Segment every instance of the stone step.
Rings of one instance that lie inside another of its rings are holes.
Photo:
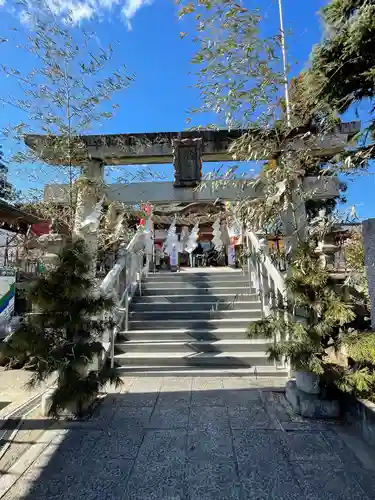
[[[142,296],[186,296],[186,294],[191,295],[202,295],[211,297],[215,297],[219,294],[231,297],[242,294],[251,295],[256,293],[255,289],[250,289],[245,286],[226,286],[206,288],[202,287],[198,288],[191,286],[167,288],[147,288],[144,283],[142,286]]]
[[[237,318],[231,318],[205,319],[164,319],[156,320],[152,318],[148,321],[141,320],[139,321],[131,319],[129,321],[129,330],[141,330],[149,328],[152,329],[160,329],[164,328],[166,330],[176,328],[199,329],[209,329],[238,327],[246,328],[250,322],[261,320],[261,315],[257,313],[252,316]]]
[[[157,295],[134,295],[132,302],[132,307],[138,304],[159,304],[177,305],[185,303],[213,304],[217,302],[226,303],[230,303],[234,301],[249,302],[259,301],[258,297],[256,293],[249,294],[223,293],[216,293],[212,295],[205,293],[196,293],[198,294],[191,293],[187,294],[183,293],[180,295],[176,294],[171,296],[167,296],[168,290],[165,294]]]
[[[135,352],[148,352],[152,353],[161,352],[173,352],[186,353],[209,352],[213,353],[224,352],[240,352],[244,353],[248,352],[264,354],[272,344],[272,341],[265,339],[227,339],[223,340],[213,340],[199,341],[195,340],[187,341],[178,341],[162,340],[158,341],[150,340],[134,340],[121,343],[116,343],[115,348],[116,354]]]
[[[125,332],[125,331],[120,332],[117,337],[117,342],[120,343],[128,341],[159,341],[163,340],[176,341],[189,341],[202,340],[206,341],[223,340],[239,340],[248,339],[247,328],[218,328],[214,330],[210,329],[199,329],[199,328],[192,330],[187,328],[169,329],[161,328],[163,329],[142,329]]]
[[[236,311],[241,310],[245,311],[254,310],[259,310],[261,306],[258,300],[249,301],[237,300],[228,301],[212,300],[211,301],[187,302],[189,301],[181,302],[172,301],[164,302],[145,302],[137,301],[132,304],[132,312],[144,312],[157,313],[157,314],[170,311],[176,311],[176,310],[185,312],[196,311],[210,311],[213,309],[219,311]]]
[[[170,310],[138,311],[132,311],[129,316],[130,321],[149,323],[155,321],[170,321],[174,320],[190,322],[192,320],[200,320],[204,321],[218,319],[238,320],[242,318],[246,321],[252,318],[261,319],[261,308],[244,310],[240,309],[232,309],[219,311],[201,310],[181,310],[177,307],[174,309]]]
[[[158,377],[162,376],[175,377],[202,377],[206,376],[213,377],[248,377],[254,380],[266,378],[273,380],[276,378],[280,381],[280,387],[284,387],[285,383],[289,377],[289,373],[287,369],[281,369],[274,366],[254,366],[250,368],[225,366],[220,368],[208,366],[193,367],[188,365],[184,366],[171,366],[155,365],[151,366],[139,365],[123,366],[118,367],[118,371],[121,376],[129,376],[136,375],[137,377],[144,376],[151,376]]]
[[[200,352],[192,354],[188,354],[185,352],[129,352],[115,355],[115,362],[116,366],[129,366],[133,365],[140,366],[183,366],[198,367],[202,366],[225,367],[225,366],[236,367],[274,366],[274,362],[269,360],[266,353],[254,352],[245,353],[240,351],[224,352]]]
[[[201,280],[189,281],[191,280],[177,281],[172,280],[170,281],[165,281],[151,282],[148,280],[142,284],[143,289],[148,290],[160,289],[164,290],[177,289],[187,289],[191,290],[202,289],[218,289],[235,288],[242,287],[249,288],[249,281],[240,277],[237,279],[232,280],[210,281]]]
[[[148,282],[170,281],[195,281],[203,280],[207,281],[228,280],[234,280],[238,278],[242,278],[244,279],[248,277],[248,273],[242,274],[244,273],[241,270],[230,272],[204,272],[200,273],[184,272],[171,272],[169,271],[165,272],[149,273],[147,279]]]

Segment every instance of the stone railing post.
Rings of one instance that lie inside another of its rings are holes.
[[[104,168],[102,162],[95,160],[90,160],[82,168],[81,175],[78,181],[77,202],[73,232],[73,236],[84,239],[87,245],[87,249],[91,256],[92,262],[91,272],[93,277],[95,277],[96,271],[96,264],[98,248],[98,231],[82,228],[82,224],[88,216],[93,213],[102,196],[103,190]]]
[[[368,283],[368,287],[370,300],[371,314],[371,324],[374,329],[375,327],[375,218],[371,218],[363,221],[362,226],[362,232],[364,247],[365,261],[365,265]]]

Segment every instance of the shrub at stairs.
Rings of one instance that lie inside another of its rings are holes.
[[[268,351],[270,359],[278,361],[283,358],[289,361],[294,369],[319,374],[322,385],[328,390],[336,387],[359,396],[366,397],[374,393],[375,381],[373,366],[375,359],[375,335],[371,332],[359,332],[354,330],[355,316],[353,305],[344,301],[343,296],[335,291],[335,284],[328,271],[322,267],[319,257],[314,251],[314,247],[307,244],[300,247],[296,253],[286,281],[286,289],[290,298],[288,310],[276,309],[269,317],[249,326],[249,337],[273,338],[274,342]]]
[[[106,318],[105,312],[113,307],[112,299],[104,298],[97,293],[88,273],[90,269],[90,257],[82,240],[69,242],[61,252],[57,265],[45,275],[37,280],[29,293],[34,312],[27,315],[20,329],[6,341],[3,348],[10,361],[27,356],[33,372],[29,383],[32,387],[45,380],[53,374],[57,375],[57,386],[52,398],[51,415],[57,416],[60,410],[75,408],[74,413],[80,414],[103,385],[109,382],[119,385],[120,381],[115,372],[104,365],[95,367],[95,362],[100,359],[103,352],[101,338],[106,329],[113,326],[112,320]]]

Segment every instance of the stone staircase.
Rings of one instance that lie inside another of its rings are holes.
[[[142,296],[134,296],[129,317],[129,331],[120,333],[117,338],[115,348],[115,363],[121,371],[143,375],[157,374],[174,375],[193,374],[201,375],[224,374],[251,375],[271,377],[287,377],[287,370],[274,367],[274,363],[268,361],[266,351],[271,341],[259,339],[250,340],[246,332],[249,322],[261,319],[261,306],[254,289],[250,289],[248,277],[239,271],[222,268],[222,270],[202,268],[202,273],[198,269],[181,271],[177,273],[163,272],[149,275],[147,281],[142,284]]]

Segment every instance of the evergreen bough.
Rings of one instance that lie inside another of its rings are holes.
[[[354,329],[356,317],[352,301],[345,301],[340,290],[335,291],[335,283],[327,269],[323,268],[312,244],[305,244],[300,246],[293,259],[286,282],[286,289],[290,298],[290,305],[286,309],[276,308],[269,317],[250,325],[248,329],[249,336],[254,338],[261,337],[274,339],[274,343],[268,350],[269,359],[273,361],[288,360],[294,369],[312,372],[320,376],[321,382],[328,389],[335,387],[360,397],[374,399],[375,389],[375,335],[372,331],[361,332]]]
[[[57,265],[45,275],[36,280],[29,292],[29,299],[33,306],[33,312],[27,315],[21,327],[3,345],[4,354],[12,361],[27,358],[33,372],[28,386],[34,387],[53,375],[57,374],[57,386],[52,398],[51,415],[57,416],[60,409],[75,408],[78,415],[82,413],[84,406],[98,393],[99,389],[109,382],[118,386],[121,382],[115,371],[104,365],[97,370],[90,368],[90,364],[104,352],[101,339],[105,331],[114,326],[112,315],[107,313],[113,309],[114,304],[112,299],[101,296],[95,290],[93,281],[89,278],[90,258],[83,240],[68,242],[60,254]]]

